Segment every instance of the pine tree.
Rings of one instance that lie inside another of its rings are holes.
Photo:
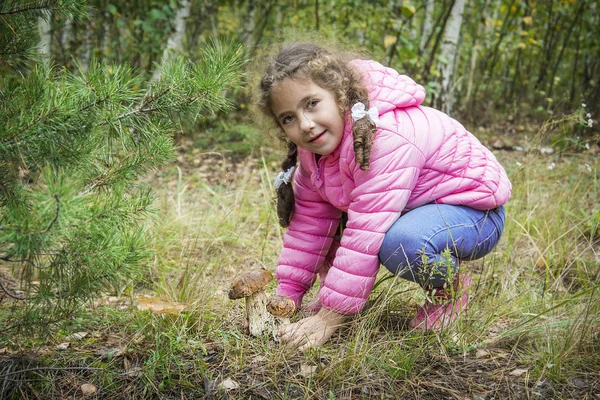
[[[175,147],[172,138],[177,122],[184,118],[194,119],[227,108],[226,90],[239,84],[244,55],[239,47],[206,44],[201,63],[193,63],[183,57],[164,60],[159,80],[146,82],[127,66],[92,63],[87,71],[69,72],[32,59],[37,19],[59,14],[72,18],[84,17],[84,0],[33,1],[29,0],[12,0],[0,4],[0,175],[0,266],[8,267],[25,285],[24,294],[15,294],[0,281],[0,295],[26,299],[18,302],[10,319],[14,328],[52,326],[77,311],[80,305],[107,289],[119,288],[139,276],[150,251],[146,224],[152,212],[152,192],[139,183],[141,177],[168,164],[173,159]]]

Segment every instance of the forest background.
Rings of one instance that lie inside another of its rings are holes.
[[[239,398],[589,398],[600,397],[599,289],[598,123],[600,92],[600,31],[598,3],[592,0],[300,1],[239,1],[137,0],[126,2],[65,0],[9,1],[0,4],[0,284],[0,398],[60,398],[69,397],[134,398],[220,396]],[[251,110],[253,66],[271,45],[299,37],[334,41],[363,52],[423,84],[428,92],[426,104],[442,109],[463,123],[496,153],[510,175],[514,190],[505,237],[494,253],[471,267],[478,279],[474,308],[457,326],[434,336],[411,331],[405,325],[415,303],[424,299],[412,285],[381,277],[368,310],[326,347],[300,355],[264,339],[251,339],[242,333],[243,306],[226,299],[227,285],[239,272],[258,266],[274,271],[282,234],[272,210],[272,180],[281,158],[281,148],[259,127]]]

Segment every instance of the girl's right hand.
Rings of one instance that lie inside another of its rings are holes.
[[[297,347],[301,351],[307,350],[308,348],[320,346],[328,341],[344,320],[344,315],[335,312],[328,309],[322,308],[317,314],[281,328],[279,333],[280,341],[285,344]]]

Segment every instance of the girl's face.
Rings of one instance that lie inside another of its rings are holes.
[[[317,85],[308,79],[295,79],[287,78],[273,87],[272,98],[272,112],[287,137],[298,146],[304,149],[323,156],[331,154],[338,146],[342,140],[344,128],[344,121],[333,93]]]

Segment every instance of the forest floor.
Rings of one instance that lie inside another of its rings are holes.
[[[437,333],[412,330],[407,325],[423,295],[414,284],[387,279],[384,271],[364,312],[350,320],[325,346],[302,353],[273,342],[269,337],[253,338],[243,333],[243,302],[228,300],[227,292],[234,277],[247,269],[261,267],[274,271],[282,234],[273,215],[271,181],[277,167],[277,151],[242,157],[222,152],[203,153],[186,142],[173,168],[156,173],[148,181],[157,191],[159,216],[153,232],[155,253],[145,281],[95,301],[69,328],[41,341],[4,341],[0,349],[0,399],[97,398],[228,399],[600,399],[600,291],[598,275],[600,260],[600,237],[597,231],[600,166],[597,147],[558,154],[555,148],[541,146],[523,136],[513,140],[488,135],[484,141],[506,167],[514,187],[505,237],[489,257],[468,264],[476,283],[470,308],[457,323]],[[0,277],[17,290],[18,282],[9,278],[10,270],[0,264]],[[0,309],[8,310],[14,302],[4,297]],[[274,281],[266,290],[274,292]]]

